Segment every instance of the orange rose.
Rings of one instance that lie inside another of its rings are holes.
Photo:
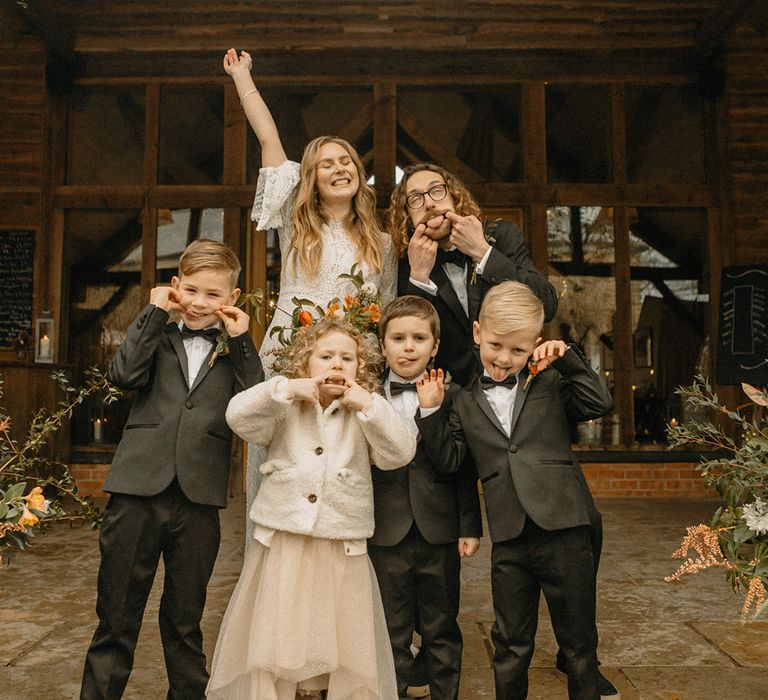
[[[43,512],[46,510],[45,499],[43,495],[42,488],[36,485],[32,490],[25,498],[29,507],[35,510]]]
[[[39,518],[34,514],[30,511],[26,505],[24,505],[22,515],[18,522],[19,525],[24,526],[34,526],[39,522]]]
[[[380,321],[380,307],[376,304],[372,304],[364,308],[364,313],[366,313],[372,322],[377,323]]]
[[[301,326],[308,326],[312,325],[313,318],[310,312],[304,310],[300,312],[298,319]]]

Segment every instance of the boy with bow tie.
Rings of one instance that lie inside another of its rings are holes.
[[[161,554],[166,567],[159,621],[169,683],[168,699],[203,700],[208,677],[199,624],[220,538],[218,509],[226,507],[232,433],[224,417],[231,396],[263,380],[262,364],[248,332],[249,316],[234,305],[238,297],[239,260],[231,249],[216,241],[200,239],[188,245],[179,262],[179,276],[173,278],[171,287],[155,287],[150,294],[150,302],[130,327],[108,370],[109,380],[123,389],[135,389],[137,394],[103,489],[111,494],[98,535],[102,557],[98,576],[97,607],[99,622],[87,654],[80,696],[82,700],[121,698],[132,668],[134,651],[145,606]],[[214,355],[221,322],[227,330],[227,352],[219,357]],[[169,311],[179,312],[181,323],[169,323]]]
[[[462,636],[456,619],[459,611],[460,558],[476,553],[482,529],[475,473],[469,464],[459,466],[452,475],[442,474],[431,466],[420,439],[414,459],[401,469],[385,471],[373,467],[375,532],[369,543],[368,552],[379,581],[395,664],[399,696],[405,699],[412,664],[411,643],[414,630],[418,627],[423,640],[422,653],[428,657],[431,696],[436,700],[454,700],[458,697],[462,647]],[[438,348],[440,333],[439,319],[433,305],[418,296],[403,296],[394,300],[384,309],[379,328],[380,343],[389,369],[383,384],[386,397],[414,434],[419,434],[414,416],[438,414],[448,410],[459,389],[455,384],[445,388],[442,370],[426,371]]]
[[[598,700],[597,630],[595,620],[595,569],[589,527],[596,512],[586,481],[570,448],[570,422],[597,418],[613,410],[609,390],[576,347],[554,340],[538,344],[545,314],[540,301],[526,285],[508,280],[489,290],[473,329],[484,373],[454,399],[448,420],[438,413],[417,420],[426,450],[435,468],[454,473],[470,453],[482,484],[492,548],[492,592],[495,615],[492,638],[495,645],[494,668],[497,700],[515,700],[527,697],[529,665],[533,654],[540,594],[543,590],[568,677],[569,699]]]

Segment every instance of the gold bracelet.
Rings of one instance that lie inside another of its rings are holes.
[[[240,100],[240,104],[242,108],[244,99],[250,95],[259,91],[258,90],[257,88],[253,88],[253,89],[245,93]]]

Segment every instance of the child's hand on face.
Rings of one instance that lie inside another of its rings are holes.
[[[167,311],[175,310],[178,311],[183,311],[181,304],[181,295],[177,290],[169,286],[160,286],[152,289],[150,293],[150,303]]]
[[[252,66],[252,60],[250,54],[244,51],[240,52],[239,57],[235,48],[230,48],[226,53],[223,60],[223,66],[226,73],[233,77],[239,73],[250,73]]]
[[[460,557],[471,557],[478,551],[480,544],[480,540],[477,538],[459,538],[458,543],[458,551]]]
[[[561,340],[549,340],[542,343],[535,348],[532,355],[532,359],[540,371],[544,369],[563,356],[570,348]]]
[[[320,387],[325,377],[307,378],[294,378],[288,380],[288,385],[293,399],[299,401],[305,401],[311,404],[318,403],[320,396]]]
[[[373,398],[371,394],[354,381],[350,382],[348,380],[346,389],[341,400],[341,404],[356,411],[360,411],[364,412],[372,402]]]
[[[249,316],[241,309],[234,306],[222,305],[215,313],[222,321],[227,332],[230,337],[236,337],[246,332],[249,326]]]
[[[416,382],[416,388],[419,399],[420,408],[436,408],[441,405],[445,395],[444,374],[442,369],[425,371],[423,377]]]

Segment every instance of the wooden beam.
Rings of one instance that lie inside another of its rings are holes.
[[[225,85],[224,95],[223,182],[224,186],[239,186],[244,185],[246,181],[247,163],[246,159],[247,149],[247,133],[248,125],[235,88],[231,81]],[[241,234],[243,211],[244,207],[236,205],[223,206],[223,226],[224,240],[240,257],[241,247]],[[248,261],[243,261],[244,268]],[[198,207],[202,205],[198,199]]]
[[[447,149],[444,143],[430,133],[413,117],[400,113],[398,117],[398,123],[401,129],[427,153],[432,161],[443,167],[455,175],[467,185],[472,185],[483,181],[482,176],[476,172]]]
[[[142,211],[142,254],[141,295],[142,301],[146,303],[149,298],[149,292],[156,284],[157,228],[157,204],[152,202],[151,193],[157,182],[159,133],[160,89],[158,85],[151,85],[146,87],[145,108],[145,143],[143,177],[143,184],[145,193]]]
[[[374,106],[373,123],[374,145],[374,165],[375,187],[378,201],[388,201],[391,192],[395,183],[397,111],[397,88],[395,82],[382,82],[374,83]]]
[[[631,446],[634,442],[634,404],[632,388],[632,369],[633,365],[632,344],[632,317],[631,298],[629,220],[627,207],[614,207],[615,285],[616,311],[613,331],[614,383],[614,410],[619,419],[620,443]]]

